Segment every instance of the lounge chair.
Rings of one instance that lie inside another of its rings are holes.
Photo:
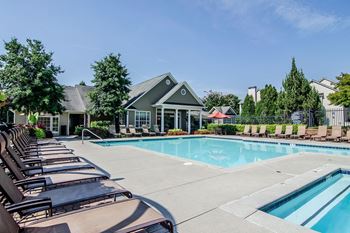
[[[346,141],[350,142],[350,129],[348,129],[345,136],[341,137],[340,140],[341,141]]]
[[[286,132],[277,136],[281,138],[286,138],[290,137],[293,133],[293,126],[291,125],[287,125],[285,131]]]
[[[321,140],[326,138],[327,134],[327,126],[319,126],[318,129],[318,131],[316,135],[311,136],[311,139],[315,139],[313,140],[319,139]]]
[[[156,136],[156,133],[154,132],[149,131],[149,129],[147,125],[142,125],[142,132],[143,130],[142,134],[145,136]]]
[[[277,125],[275,128],[275,132],[267,135],[270,137],[278,137],[281,133],[282,135],[282,125]]]
[[[305,139],[310,137],[310,136],[306,134],[306,126],[304,125],[299,125],[297,130],[297,134],[294,134],[290,135],[290,138],[295,139]]]
[[[245,135],[250,135],[250,125],[245,125],[244,127],[244,131],[242,132],[237,132],[236,135],[244,136]]]
[[[332,130],[331,135],[328,136],[327,135],[325,139],[327,140],[340,141],[340,139],[342,136],[342,127],[340,126],[332,126]]]
[[[6,206],[7,209],[22,207],[24,208],[19,214],[22,216],[27,216],[35,213],[44,211],[51,215],[54,210],[62,209],[74,205],[74,207],[79,206],[84,202],[91,201],[91,202],[103,199],[112,198],[116,199],[117,196],[124,196],[128,198],[132,198],[132,194],[127,190],[112,180],[102,180],[89,183],[85,183],[62,187],[46,191],[30,193],[23,193],[15,184],[5,172],[4,168],[0,168],[0,187],[6,200],[10,205]],[[38,204],[35,207],[31,206],[28,207],[27,204]]]
[[[144,230],[152,226],[161,225],[171,233],[173,233],[173,224],[161,214],[139,199],[127,199],[109,204],[71,212],[52,217],[31,222],[21,227],[16,223],[14,219],[6,209],[0,204],[0,233],[16,233],[20,232],[35,233],[46,233],[50,232],[71,233],[85,233],[108,232],[118,233],[135,232],[145,232]],[[17,208],[12,208],[10,212],[19,212],[23,209],[19,207]]]
[[[3,143],[0,143],[0,151],[1,149],[0,158],[1,160],[9,171],[16,181],[16,185],[21,186],[25,190],[29,189],[33,189],[41,187],[45,190],[49,188],[66,185],[72,184],[76,184],[78,182],[82,182],[95,181],[101,179],[106,179],[109,177],[101,172],[94,169],[83,169],[76,171],[69,171],[61,172],[57,174],[37,175],[33,177],[27,176],[24,171],[20,170],[9,154],[4,147]]]
[[[133,125],[129,125],[128,129],[129,127],[129,131],[132,135],[133,136],[140,136],[138,137],[142,136],[142,133],[138,132],[136,132],[136,130],[134,126]]]
[[[266,125],[261,125],[263,126],[260,126],[259,132],[253,133],[252,132],[252,136],[257,136],[258,137],[266,135]]]
[[[161,132],[159,129],[158,125],[154,125],[153,127],[154,131],[155,132],[157,136],[163,136],[167,134],[165,132]]]
[[[122,136],[126,136],[127,137],[132,136],[132,134],[128,132],[127,131],[127,130],[125,126],[126,125],[120,125],[120,132]]]
[[[18,131],[23,133],[23,136],[30,146],[42,147],[53,146],[61,145],[61,143],[55,139],[51,138],[52,139],[39,139],[41,140],[34,138],[30,137],[29,134],[28,130],[25,128],[20,127],[16,127],[16,128]]]
[[[252,136],[256,135],[258,130],[257,129],[257,125],[252,125],[251,130],[250,136]]]

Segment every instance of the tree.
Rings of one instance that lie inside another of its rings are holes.
[[[265,85],[265,87],[264,88],[260,90],[260,100],[256,105],[256,115],[261,116],[273,116],[276,114],[277,108],[277,103],[278,93],[275,87],[271,85]]]
[[[81,86],[86,86],[86,83],[83,81],[82,81],[78,84]]]
[[[335,86],[337,89],[337,91],[328,95],[328,98],[332,104],[336,105],[340,105],[348,108],[349,106],[350,108],[350,74],[346,73],[343,73],[337,77],[338,82]]]
[[[60,67],[53,64],[53,52],[46,52],[43,45],[40,41],[36,40],[27,39],[25,45],[18,42],[17,38],[5,43],[5,54],[0,55],[0,80],[2,88],[6,89],[6,94],[11,97],[11,105],[13,109],[27,114],[35,112],[45,112],[53,114],[60,113],[64,110],[64,108],[61,103],[64,99],[64,90],[57,80],[58,75],[63,72]]]
[[[119,115],[125,111],[123,105],[122,106],[123,101],[128,100],[129,86],[131,85],[131,81],[128,77],[128,72],[125,66],[123,66],[120,60],[120,54],[116,55],[110,54],[98,62],[97,60],[92,66],[94,73],[94,78],[92,81],[95,87],[89,94],[91,101],[92,105],[90,107],[89,112],[94,115],[99,116],[113,117],[115,121],[116,132],[119,132]]]
[[[284,90],[280,94],[278,98],[278,108],[279,106],[278,112],[290,115],[295,111],[308,110],[304,108],[307,106],[312,106],[309,104],[313,101],[308,98],[315,97],[314,93],[310,94],[310,92],[313,92],[308,80],[306,79],[302,70],[298,70],[296,65],[294,57],[292,60],[292,67],[290,73],[286,77],[282,84]],[[314,108],[310,110],[320,110]],[[314,105],[311,105],[316,107],[318,104]]]
[[[254,116],[255,112],[255,103],[253,97],[250,95],[246,95],[246,96],[242,105],[242,111],[241,115],[244,116]]]
[[[230,106],[238,115],[239,111],[239,104],[240,100],[237,96],[233,94],[229,94],[225,95],[223,93],[210,90],[207,95],[203,98],[203,102],[207,110],[210,111],[213,107],[222,106]]]

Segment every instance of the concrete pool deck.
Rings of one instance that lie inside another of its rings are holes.
[[[80,141],[63,141],[68,147],[74,149],[75,154],[81,156],[95,164],[107,173],[117,182],[131,191],[136,197],[140,197],[159,210],[176,224],[176,232],[191,233],[197,232],[202,233],[251,232],[277,232],[266,224],[258,224],[262,219],[267,221],[266,216],[257,214],[253,216],[235,213],[227,209],[228,205],[272,186],[287,182],[291,179],[297,178],[310,171],[319,172],[321,167],[333,167],[350,166],[350,157],[345,156],[321,155],[310,153],[304,153],[276,158],[242,166],[231,169],[223,169],[196,163],[185,165],[184,160],[160,155],[156,153],[127,146],[111,147],[104,147],[86,141],[83,146]],[[290,224],[289,228],[283,228],[283,232],[310,232],[310,230]],[[330,143],[326,145],[341,145],[348,148],[348,144]],[[255,138],[253,140],[267,140]],[[286,142],[293,143],[291,139]],[[254,217],[254,222],[250,220]]]

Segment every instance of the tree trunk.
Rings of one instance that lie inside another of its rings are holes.
[[[119,133],[120,131],[120,119],[119,114],[116,114],[115,117],[115,129],[116,133]]]

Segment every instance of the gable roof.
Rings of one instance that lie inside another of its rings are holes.
[[[89,97],[88,96],[88,92],[94,87],[88,86],[74,85],[76,86],[64,86],[64,90],[65,100],[62,104],[65,108],[65,111],[70,112],[86,112],[87,109],[90,103]]]
[[[163,74],[150,79],[132,86],[130,88],[129,96],[129,100],[124,103],[124,105],[127,109],[129,107],[144,95],[147,93],[152,89],[165,78],[170,78],[176,85],[177,83],[177,82],[170,72]]]
[[[313,80],[309,82],[311,83],[309,84],[314,83],[324,87],[334,91],[336,91],[336,89],[332,87],[322,83],[319,81]]]
[[[217,107],[213,107],[209,112],[210,114],[215,111],[222,112],[220,113],[226,114],[231,110],[236,116],[237,114],[231,106],[215,106]]]
[[[165,102],[177,92],[181,87],[185,86],[189,91],[194,98],[195,98],[199,105],[205,106],[204,105],[202,101],[196,94],[193,90],[188,84],[185,80],[184,82],[179,83],[172,88],[171,90],[155,103],[155,105],[160,105],[165,103],[163,102]]]

